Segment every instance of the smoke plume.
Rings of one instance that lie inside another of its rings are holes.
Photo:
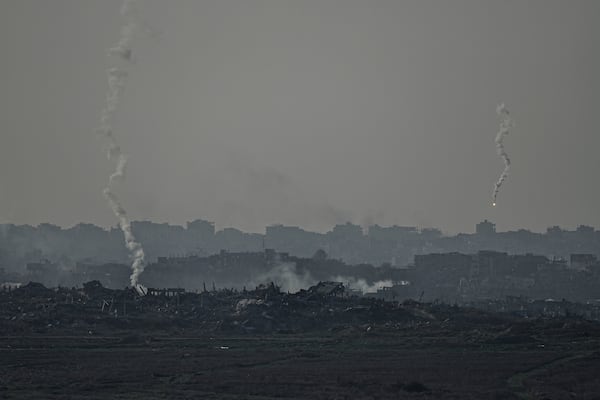
[[[306,289],[314,285],[318,282],[311,275],[308,271],[307,271],[302,274],[297,271],[295,263],[287,262],[276,265],[273,269],[272,269],[255,279],[254,285],[264,283],[273,282],[283,290],[293,293],[297,292],[302,289]]]
[[[125,0],[120,13],[126,22],[122,27],[120,39],[116,46],[108,50],[108,54],[119,58],[124,65],[109,68],[107,72],[108,78],[108,90],[106,104],[102,112],[100,126],[97,132],[108,140],[108,159],[115,163],[115,171],[110,175],[107,185],[103,190],[103,194],[114,214],[118,218],[120,228],[123,232],[126,246],[132,259],[132,273],[130,279],[132,286],[136,286],[140,275],[144,269],[145,254],[141,245],[136,239],[132,231],[130,222],[126,212],[112,188],[115,180],[124,178],[127,161],[127,156],[123,154],[114,134],[114,118],[127,82],[128,74],[127,68],[133,61],[133,54],[131,43],[138,26],[137,19],[137,0]]]
[[[503,159],[504,165],[504,169],[496,183],[494,184],[492,205],[496,207],[496,199],[501,186],[508,176],[511,163],[510,159],[504,148],[503,141],[505,136],[508,135],[510,129],[514,127],[514,123],[509,114],[509,112],[503,102],[496,109],[497,114],[502,118],[499,131],[498,132],[495,139],[497,154]]]
[[[288,262],[278,264],[270,270],[254,279],[251,285],[266,284],[272,281],[283,290],[293,293],[300,291],[302,289],[307,289],[312,286],[316,285],[319,281],[312,276],[309,271],[300,272],[296,267],[295,263]],[[381,288],[393,286],[393,282],[389,280],[376,281],[371,284],[365,279],[351,276],[343,276],[340,275],[328,277],[328,281],[340,282],[350,289],[358,290],[364,294],[377,292]]]
[[[363,294],[368,293],[373,293],[382,288],[387,287],[392,287],[394,283],[390,280],[377,281],[370,285],[365,279],[348,276],[337,276],[331,279],[332,281],[341,282],[345,284],[349,289],[360,290]]]

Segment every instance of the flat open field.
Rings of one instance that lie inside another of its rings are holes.
[[[80,336],[76,337],[56,336],[0,337],[0,399],[271,399],[275,398],[302,399],[511,399],[525,398],[546,399],[600,399],[598,338],[585,337],[530,343],[460,343],[456,335],[427,329],[390,332],[345,332],[299,335],[237,336],[207,336],[194,338],[126,336],[116,337]]]

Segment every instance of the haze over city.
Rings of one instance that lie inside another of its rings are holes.
[[[0,392],[2,399],[356,399],[600,399],[600,215],[598,110],[600,87],[600,0],[5,0],[0,2]]]

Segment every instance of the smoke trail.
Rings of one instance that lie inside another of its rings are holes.
[[[494,184],[492,205],[496,207],[496,201],[499,190],[503,183],[507,178],[511,163],[510,159],[504,148],[503,141],[505,136],[508,135],[510,128],[514,127],[514,121],[510,118],[509,112],[503,102],[496,109],[497,114],[502,118],[499,131],[498,132],[495,139],[497,154],[503,159],[505,167],[496,183]]]
[[[387,287],[391,287],[395,284],[390,280],[386,280],[376,281],[370,286],[366,279],[349,276],[341,276],[339,275],[331,278],[332,281],[339,282],[343,282],[350,289],[360,290],[363,294],[376,292],[380,289]]]
[[[109,49],[108,51],[109,55],[118,56],[127,61],[133,61],[133,54],[131,44],[135,33],[138,28],[137,15],[138,15],[137,8],[137,0],[124,0],[121,10],[121,15],[128,20],[126,24],[122,26],[120,39],[116,46]]]
[[[110,189],[110,185],[103,190],[103,193],[113,212],[119,220],[119,225],[124,234],[125,242],[127,248],[130,252],[133,259],[132,268],[132,273],[130,277],[131,285],[136,287],[139,275],[144,271],[144,262],[145,256],[144,251],[140,243],[136,241],[136,239],[132,231],[130,222],[124,209],[116,196]]]
[[[125,244],[133,260],[132,265],[132,273],[130,277],[131,285],[136,287],[139,275],[144,271],[145,254],[142,247],[133,234],[127,214],[116,195],[112,190],[112,186],[115,180],[124,178],[127,161],[127,156],[123,154],[114,134],[113,129],[115,115],[128,78],[127,65],[133,63],[133,54],[131,43],[138,26],[136,15],[137,0],[124,0],[121,13],[127,23],[122,27],[120,39],[116,46],[108,50],[108,54],[117,57],[126,62],[125,66],[108,68],[108,90],[105,107],[102,112],[100,125],[98,132],[108,140],[108,160],[115,160],[115,170],[110,176],[107,185],[103,191],[104,196],[114,214],[119,219],[119,225],[124,234]]]

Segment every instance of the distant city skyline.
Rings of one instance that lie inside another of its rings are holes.
[[[538,231],[525,227],[518,227],[504,230],[496,229],[496,224],[492,221],[486,219],[479,221],[473,225],[471,229],[459,232],[448,232],[436,226],[426,226],[374,223],[367,225],[357,224],[351,221],[342,222],[329,226],[322,230],[312,230],[304,226],[298,225],[278,223],[274,223],[264,226],[262,230],[250,231],[238,226],[222,226],[214,221],[198,218],[179,224],[166,221],[138,220],[132,220],[132,224],[142,224],[147,223],[159,225],[168,225],[174,227],[188,228],[188,224],[196,222],[209,223],[213,225],[215,232],[221,232],[227,229],[234,229],[249,234],[259,234],[264,235],[268,228],[278,227],[289,228],[297,228],[308,233],[314,233],[323,234],[331,232],[336,227],[342,227],[349,224],[362,229],[363,234],[368,234],[368,227],[393,228],[413,228],[420,232],[427,231],[438,231],[445,236],[451,236],[463,234],[474,234],[478,232],[476,227],[489,225],[485,229],[489,229],[490,224],[496,233],[506,233],[522,231],[527,231],[533,233],[546,233],[550,230],[558,228],[567,232],[571,232],[583,229],[591,229],[595,232],[600,232],[599,228],[589,224],[579,224],[573,227],[568,227],[557,225],[550,225],[543,229]],[[62,229],[70,229],[80,225],[91,225],[106,230],[119,230],[118,224],[104,226],[84,221],[71,225],[63,225],[47,222],[43,222],[32,224],[22,223],[0,222],[0,234],[2,234],[2,227],[6,227],[10,225],[39,227],[41,225],[50,225],[58,227]]]

